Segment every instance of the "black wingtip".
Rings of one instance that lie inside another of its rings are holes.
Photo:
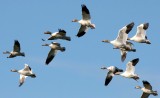
[[[86,32],[82,31],[84,32],[80,32],[75,36],[79,37],[83,37],[81,36],[85,35]]]
[[[139,61],[139,58],[135,58],[137,59],[134,59],[131,61],[133,64],[134,67]]]
[[[20,83],[19,86],[20,88],[22,85],[22,83]]]
[[[132,22],[126,26],[127,28],[126,33],[128,34],[132,29],[134,25],[134,22]]]
[[[46,62],[45,65],[48,65],[50,63]]]
[[[66,31],[62,29],[58,29],[59,33],[60,32],[66,33]]]
[[[82,7],[82,11],[87,12],[85,13],[90,14],[89,10],[88,9],[85,4],[82,4],[81,7]]]
[[[144,83],[142,84],[151,84],[147,81],[145,80],[141,81]]]
[[[147,30],[149,26],[149,23],[144,23],[143,26],[144,24],[143,29],[146,30]]]
[[[18,40],[14,40],[14,41],[16,45],[20,45],[19,41]]]

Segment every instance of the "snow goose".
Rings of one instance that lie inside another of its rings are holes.
[[[66,31],[62,29],[58,29],[58,32],[53,33],[49,31],[44,32],[44,34],[50,34],[51,36],[46,40],[52,40],[61,39],[69,41],[71,41],[71,38],[68,36],[66,36]],[[44,39],[41,40],[46,41]]]
[[[120,75],[126,78],[131,78],[137,81],[139,78],[139,76],[138,75],[134,73],[135,69],[134,66],[138,63],[139,59],[137,57],[136,59],[132,59],[134,60],[128,62],[127,66],[126,71],[123,72],[123,70],[118,68],[114,66],[112,66],[105,68],[107,67],[103,67],[100,69],[106,69],[110,71],[107,73],[107,75],[105,81],[105,86],[107,86],[110,82],[112,79],[114,75]],[[121,73],[122,72],[124,73]]]
[[[135,73],[135,67],[138,62],[139,62],[139,58],[135,58],[137,59],[133,59],[133,60],[128,62],[126,66],[126,70],[121,74],[120,75],[126,78],[131,78],[137,81],[139,78],[140,77],[136,74]]]
[[[109,66],[111,67],[106,67],[108,68],[104,67],[100,68],[104,70],[107,69],[108,71],[105,81],[105,86],[107,86],[110,82],[112,79],[114,75],[118,75],[121,71],[122,72],[124,71],[122,69],[118,69],[118,68],[114,66]]]
[[[49,53],[48,52],[48,56],[45,63],[47,65],[50,63],[55,56],[58,50],[62,51],[61,52],[65,51],[65,47],[61,47],[60,44],[61,43],[53,42],[50,44],[45,44],[41,46],[49,46],[51,49]]]
[[[135,52],[136,52],[136,49],[133,49],[133,43],[127,41],[126,44],[126,48],[120,48],[121,57],[121,61],[124,62],[125,58],[126,60],[127,52],[132,52],[130,51]]]
[[[11,72],[16,72],[20,74],[20,77],[19,84],[20,82],[19,87],[22,86],[22,85],[24,82],[26,78],[26,77],[30,76],[29,77],[35,78],[36,76],[32,71],[31,67],[27,64],[26,63],[24,69],[19,70],[13,69],[12,68]]]
[[[91,22],[91,18],[90,13],[88,9],[85,4],[83,4],[81,5],[82,9],[82,19],[81,20],[73,19],[72,22],[77,22],[81,24],[81,26],[78,32],[77,37],[80,37],[84,35],[87,31],[90,26],[91,29],[95,29],[95,24],[92,24]]]
[[[18,56],[25,56],[25,53],[24,52],[20,52],[21,49],[20,44],[18,41],[19,40],[15,40],[14,42],[13,51],[9,52],[10,51],[3,52],[3,54],[11,54],[6,58],[12,58]]]
[[[142,23],[144,24],[139,24],[141,25],[137,26],[137,30],[136,35],[131,38],[128,38],[128,40],[132,40],[136,42],[141,43],[151,44],[151,42],[147,39],[146,32],[147,28],[148,30],[149,24],[150,23]]]
[[[118,35],[116,39],[111,41],[107,40],[102,40],[102,42],[110,43],[115,47],[113,48],[118,48],[118,49],[126,46],[126,42],[128,37],[128,34],[132,29],[134,25],[134,22],[131,22],[131,23],[127,25],[120,29]]]
[[[143,88],[139,86],[134,87],[137,89],[141,89],[143,92],[142,96],[140,97],[143,98],[148,98],[151,93],[152,95],[157,96],[158,95],[157,91],[153,91],[152,88],[152,87],[148,81],[143,81],[145,80],[142,81],[144,86]]]

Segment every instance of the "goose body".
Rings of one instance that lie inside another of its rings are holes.
[[[149,24],[150,23],[142,23],[144,24],[139,24],[141,25],[137,26],[137,31],[135,35],[131,38],[128,38],[128,40],[130,40],[140,43],[152,44],[151,43],[147,38],[146,33],[147,28],[148,30]]]
[[[20,44],[18,40],[15,40],[14,42],[13,51],[9,52],[10,51],[3,52],[3,54],[11,54],[6,58],[12,58],[18,56],[25,56],[25,53],[20,51],[21,49]]]
[[[48,54],[45,64],[48,65],[53,59],[57,53],[58,50],[62,51],[61,52],[65,51],[65,47],[61,47],[60,43],[54,42],[50,43],[52,44],[45,44],[41,46],[49,46],[51,49],[49,53]]]
[[[157,96],[158,95],[157,91],[153,91],[152,88],[151,84],[147,81],[143,80],[142,82],[143,82],[144,87],[137,86],[134,88],[139,89],[140,89],[144,92],[143,93],[141,97],[142,98],[148,98],[151,93],[152,95]]]
[[[87,6],[83,4],[81,5],[82,9],[82,19],[81,20],[73,19],[72,22],[77,22],[81,24],[80,28],[78,32],[77,37],[81,37],[87,32],[88,28],[95,29],[95,24],[92,24],[91,22],[91,18],[90,13],[87,7],[85,7]]]
[[[125,48],[126,47],[126,43],[128,36],[128,34],[132,29],[134,25],[134,22],[132,22],[130,23],[119,30],[119,31],[118,35],[116,39],[111,41],[107,40],[102,40],[102,42],[111,43],[114,47],[115,48],[119,49],[120,48]]]
[[[44,34],[50,34],[51,36],[46,40],[55,40],[60,39],[64,40],[71,41],[71,38],[68,36],[66,36],[66,31],[62,29],[58,29],[58,32],[53,33],[49,31],[44,32]],[[43,38],[43,40],[44,40],[44,39]]]
[[[22,85],[25,81],[26,77],[28,77],[28,76],[33,78],[37,77],[36,76],[32,71],[31,67],[27,64],[26,63],[24,69],[19,70],[13,69],[12,68],[11,72],[16,72],[20,74],[19,87],[22,86]]]

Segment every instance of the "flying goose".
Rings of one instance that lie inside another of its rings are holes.
[[[114,66],[109,66],[111,67],[106,67],[108,68],[104,67],[100,68],[104,70],[107,69],[108,71],[105,81],[105,86],[107,86],[110,82],[112,79],[114,75],[118,75],[121,71],[122,72],[124,71],[122,69],[118,69],[118,68]]]
[[[32,78],[35,78],[36,76],[32,71],[31,67],[27,64],[26,63],[24,69],[19,70],[13,69],[12,68],[11,72],[16,72],[20,74],[20,77],[19,84],[20,82],[19,87],[23,85],[22,84],[25,82],[26,77],[28,77],[28,76]]]
[[[18,41],[19,40],[15,40],[14,42],[13,51],[9,52],[10,51],[3,52],[3,54],[11,54],[6,58],[12,58],[18,56],[25,56],[25,53],[24,52],[20,52],[21,49],[20,44]]]
[[[136,52],[136,49],[133,49],[133,43],[126,41],[126,47],[124,48],[120,48],[121,57],[121,61],[124,62],[125,58],[126,60],[127,52],[132,52],[130,51],[135,52]]]
[[[81,20],[73,19],[72,22],[77,22],[81,24],[81,26],[79,30],[77,35],[75,36],[80,37],[82,36],[87,32],[88,28],[95,29],[95,24],[92,24],[91,22],[91,18],[90,13],[88,9],[85,4],[83,4],[81,5],[82,9],[82,19]]]
[[[69,41],[71,41],[71,38],[68,36],[66,36],[66,31],[62,29],[58,29],[58,32],[53,33],[49,31],[44,32],[44,34],[50,34],[51,36],[46,40],[52,40],[61,39]],[[41,40],[46,41],[44,39]]]
[[[61,43],[53,42],[50,44],[45,44],[41,46],[49,46],[51,49],[49,53],[48,52],[48,56],[45,63],[47,65],[50,63],[55,56],[58,50],[62,51],[61,52],[65,51],[65,47],[61,47],[60,44]]]
[[[135,67],[138,62],[139,62],[139,58],[135,58],[137,59],[133,59],[133,60],[128,62],[126,66],[126,70],[121,74],[120,75],[126,78],[131,78],[137,81],[139,78],[140,77],[136,74],[135,73]]]
[[[142,96],[140,97],[143,98],[148,98],[151,93],[152,95],[157,96],[158,95],[157,91],[153,91],[152,88],[152,87],[148,81],[143,80],[142,83],[143,81],[143,85],[144,87],[143,88],[139,86],[134,87],[137,89],[141,89],[143,92]]]
[[[123,70],[118,68],[114,66],[111,66],[107,68],[105,67],[100,68],[102,69],[106,69],[110,71],[107,73],[107,76],[105,80],[105,86],[107,86],[110,82],[112,79],[114,75],[120,75],[126,78],[131,78],[137,81],[139,78],[139,76],[138,75],[134,73],[135,69],[134,66],[138,63],[139,59],[137,57],[136,59],[132,59],[134,60],[128,62],[127,64],[126,71],[123,72]],[[122,72],[124,73],[121,73]]]
[[[148,30],[149,24],[150,23],[142,23],[144,24],[139,24],[141,25],[137,26],[137,30],[136,35],[135,34],[132,38],[128,38],[128,40],[130,40],[140,43],[152,44],[151,43],[147,38],[146,33],[147,28]]]
[[[123,47],[123,49],[126,45],[126,43],[128,36],[128,34],[132,29],[134,25],[134,22],[132,22],[130,23],[119,30],[119,31],[118,35],[116,39],[111,41],[107,40],[102,40],[102,42],[111,43],[114,47],[114,49],[118,48],[118,49]]]

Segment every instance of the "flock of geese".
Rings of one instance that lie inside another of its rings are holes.
[[[149,23],[144,23],[137,26],[137,31],[134,37],[128,38],[128,35],[134,26],[134,22],[132,22],[127,25],[123,27],[119,30],[118,35],[116,39],[111,41],[107,40],[102,40],[102,42],[109,43],[113,45],[114,46],[113,49],[118,49],[120,50],[121,58],[122,63],[126,58],[128,52],[136,52],[136,49],[133,48],[133,44],[128,40],[133,41],[140,43],[152,44],[151,43],[147,38],[146,34],[146,30],[149,28]],[[114,75],[119,75],[124,77],[133,79],[137,81],[139,78],[140,77],[136,74],[135,73],[135,67],[139,61],[139,58],[135,58],[127,63],[126,66],[126,70],[124,71],[115,66],[103,67],[100,69],[106,70],[107,68],[108,72],[105,81],[105,86],[107,86],[111,81]],[[95,24],[92,24],[91,22],[91,18],[90,13],[88,9],[85,4],[83,4],[81,5],[82,9],[82,18],[81,20],[73,19],[72,22],[77,22],[81,25],[78,32],[76,36],[79,37],[80,37],[84,36],[89,28],[94,29],[95,29]],[[49,52],[45,62],[46,66],[47,65],[53,60],[58,51],[64,52],[66,49],[60,45],[60,43],[55,42],[51,42],[51,44],[44,44],[41,46],[48,46],[52,49]],[[12,69],[11,72],[16,72],[20,74],[19,87],[20,85],[21,87],[24,82],[26,77],[28,77],[35,78],[36,76],[32,71],[31,67],[27,64],[25,64],[23,69],[20,70]],[[69,41],[71,41],[71,37],[70,37],[66,35],[66,31],[62,29],[58,29],[58,31],[54,33],[53,33],[49,31],[44,32],[44,34],[48,34],[51,36],[47,39],[42,39],[42,41],[51,40],[55,40],[59,39]],[[141,89],[143,92],[141,98],[148,98],[150,94],[156,96],[158,95],[157,91],[152,90],[152,87],[148,81],[142,80],[144,87],[137,86],[134,88],[139,89]],[[6,58],[13,58],[17,56],[25,56],[25,52],[21,52],[21,48],[20,44],[18,40],[15,40],[14,43],[13,49],[10,53],[9,51],[3,52],[3,54],[8,54],[10,55]]]

